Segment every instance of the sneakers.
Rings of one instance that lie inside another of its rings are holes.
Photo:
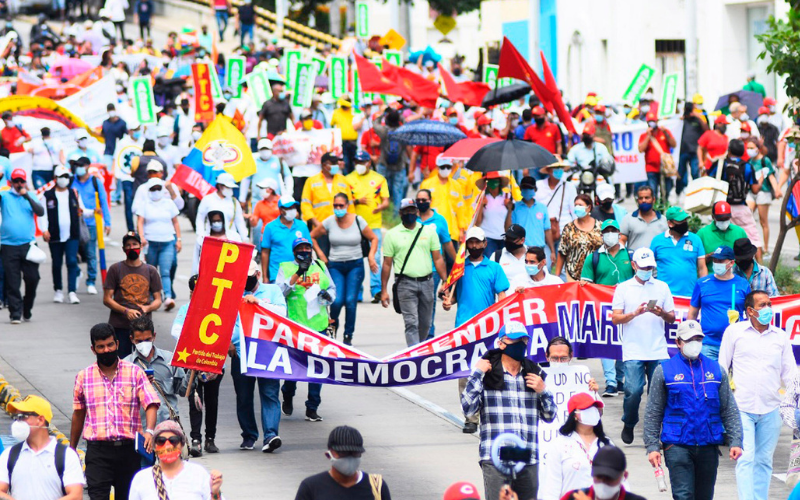
[[[624,426],[621,434],[621,438],[624,443],[629,445],[633,442],[634,438],[634,427]]]
[[[282,443],[280,436],[273,436],[262,448],[262,452],[267,453],[271,453],[281,447]]]
[[[218,448],[215,444],[213,438],[206,438],[204,448],[207,453],[219,453],[219,449]],[[253,446],[251,442],[251,447],[248,449],[253,449]]]
[[[602,395],[602,397],[614,397],[618,396],[618,392],[616,387],[614,386],[606,386],[606,388]]]
[[[282,408],[282,413],[286,416],[291,416],[293,412],[293,403],[292,399],[287,399],[285,398],[282,405],[281,410]]]
[[[19,319],[11,319],[10,323],[12,324],[10,325],[17,325],[21,324],[21,320]]]
[[[80,304],[80,300],[75,292],[69,292],[68,296],[70,305],[71,304]]]
[[[478,426],[476,423],[472,422],[465,422],[462,432],[466,434],[473,434],[477,432],[478,430]]]
[[[250,439],[246,438],[246,440],[245,438],[240,446],[241,451],[242,450],[253,450],[255,445],[255,440]]]
[[[307,421],[314,422],[318,422],[323,420],[323,418],[317,414],[318,413],[314,410],[307,409],[306,412],[305,420]]]
[[[55,303],[63,303],[64,301],[64,295],[62,290],[57,290],[54,292],[53,301]]]
[[[343,338],[343,343],[346,345],[351,346],[352,344],[352,335],[344,335]]]
[[[202,448],[202,444],[200,440],[192,440],[191,447],[189,448],[189,452],[190,456],[196,458],[201,457],[203,453]]]
[[[98,293],[97,289],[94,284],[87,284],[87,294],[92,295],[97,295]]]
[[[375,293],[371,301],[372,304],[379,304],[381,301],[381,292]]]
[[[165,312],[169,312],[173,309],[174,309],[176,305],[175,301],[171,298],[169,298],[164,302],[165,308]]]

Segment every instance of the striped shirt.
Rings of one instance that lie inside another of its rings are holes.
[[[139,409],[160,404],[159,397],[141,368],[126,361],[119,359],[116,375],[110,380],[102,372],[96,363],[79,372],[75,379],[73,402],[73,410],[86,410],[86,415],[83,436],[86,441],[114,441],[126,439],[135,439],[140,427]]]

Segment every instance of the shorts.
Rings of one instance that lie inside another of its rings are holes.
[[[757,247],[761,247],[761,237],[752,212],[747,205],[731,205],[731,210],[732,214],[731,221],[744,229],[752,244]]]
[[[760,191],[756,194],[755,199],[756,205],[770,205],[774,199],[773,194],[769,191]]]
[[[746,202],[749,203],[755,203],[756,199],[756,195],[751,192],[753,191],[748,191],[747,195],[746,196]]]

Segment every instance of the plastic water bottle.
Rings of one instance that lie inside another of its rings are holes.
[[[655,476],[660,493],[661,492],[667,492],[667,486],[664,472],[663,468],[660,466],[655,469]]]

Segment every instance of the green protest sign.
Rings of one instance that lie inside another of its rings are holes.
[[[208,70],[210,77],[211,83],[212,97],[215,102],[222,102],[222,91],[218,74],[216,68],[214,64],[209,62],[204,62],[208,66]]]
[[[272,93],[270,84],[268,78],[268,73],[263,70],[249,74],[246,78],[246,81],[250,92],[257,107],[260,109],[266,101],[272,98]]]
[[[317,75],[323,75],[326,68],[327,62],[324,58],[313,56],[310,61],[315,65],[315,70]]]
[[[225,86],[232,92],[232,97],[237,98],[241,97],[241,82],[245,76],[245,57],[241,56],[230,56],[226,62]]]
[[[330,91],[333,98],[336,99],[347,93],[347,61],[346,57],[340,56],[331,56],[329,61]]]
[[[623,101],[634,106],[639,101],[640,97],[646,90],[655,73],[655,69],[645,64],[642,64],[622,97]]]
[[[150,76],[143,76],[139,77],[130,77],[130,93],[133,100],[138,122],[142,125],[152,125],[157,123],[157,119],[152,84]]]
[[[370,36],[369,17],[369,6],[367,2],[363,1],[359,1],[355,3],[356,36],[360,38],[367,38]]]
[[[354,109],[360,109],[362,101],[364,102],[365,97],[362,93],[358,70],[356,69],[356,65],[352,65],[353,96],[353,103]]]
[[[292,106],[297,107],[310,107],[316,74],[315,64],[312,62],[298,62],[295,67],[295,74],[294,81],[295,85],[292,96]]]
[[[664,75],[662,85],[662,95],[658,113],[659,119],[666,118],[674,116],[677,112],[678,85],[679,85],[681,73],[679,72],[673,72]]]
[[[295,49],[293,50],[287,50],[285,53],[284,67],[286,71],[287,79],[287,83],[286,87],[290,90],[294,90],[294,77],[296,74],[296,66],[302,57],[302,51]]]
[[[497,82],[497,76],[499,68],[498,65],[486,64],[483,71],[483,82],[489,85],[491,89],[495,89]]]
[[[397,50],[384,50],[383,55],[386,60],[393,65],[398,66],[402,66],[402,55],[401,51]]]

